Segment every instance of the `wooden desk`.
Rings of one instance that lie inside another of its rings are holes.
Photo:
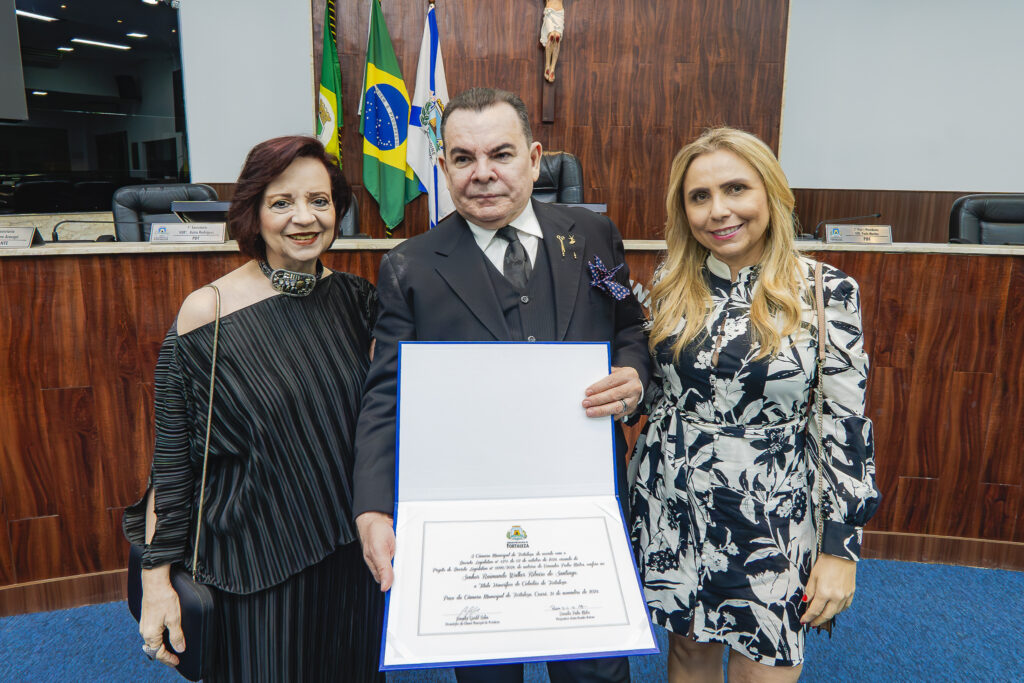
[[[0,253],[0,434],[0,616],[121,598],[127,549],[119,528],[123,509],[144,491],[152,445],[152,379],[157,350],[183,299],[190,291],[245,262],[233,244],[198,247],[102,243],[53,245]],[[1024,248],[997,248],[956,245],[831,246],[818,244],[803,247],[855,277],[861,283],[868,350],[872,357],[868,410],[876,425],[878,477],[885,499],[866,536],[865,556],[1024,569],[1024,444],[1024,323]],[[339,240],[324,259],[327,266],[375,280],[380,258],[397,240]],[[627,256],[642,299],[665,246],[660,241],[627,242]]]

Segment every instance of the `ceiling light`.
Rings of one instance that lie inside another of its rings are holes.
[[[57,50],[63,52],[69,52],[74,51],[74,47],[65,46],[61,46],[57,48]]]
[[[120,50],[130,50],[130,46],[116,44],[77,38],[72,38],[71,42]]]
[[[32,95],[39,96],[44,96],[48,94],[48,92],[46,91],[35,90],[31,92]]]
[[[57,19],[53,17],[37,14],[16,9],[16,15],[28,18],[49,22],[57,21]]]
[[[127,36],[128,37],[140,39],[149,37],[148,36],[148,34],[135,32],[131,32],[126,34]]]
[[[145,4],[152,5],[157,5],[159,2],[159,0],[143,0],[141,1]]]

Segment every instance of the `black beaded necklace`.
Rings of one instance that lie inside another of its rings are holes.
[[[272,269],[265,259],[256,259],[260,269],[270,282],[273,289],[285,295],[295,297],[304,297],[311,293],[317,283],[323,277],[324,267],[319,258],[316,263],[315,275],[283,269]]]

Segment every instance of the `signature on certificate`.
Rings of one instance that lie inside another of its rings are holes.
[[[455,620],[457,624],[472,624],[489,621],[489,617],[480,607],[474,606],[466,606],[458,613]]]
[[[570,605],[550,605],[549,610],[556,613],[555,618],[556,621],[583,621],[595,619],[595,615],[592,614],[591,610],[587,605],[579,604],[572,604]]]

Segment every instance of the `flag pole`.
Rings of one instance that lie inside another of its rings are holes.
[[[369,60],[369,54],[364,61],[364,73],[360,92],[359,105],[357,114],[361,117],[363,109],[363,102],[365,97],[366,79],[366,65]],[[370,0],[371,6],[370,12],[368,14],[368,22],[367,26],[366,39],[365,43],[368,43],[372,24],[372,3],[379,0]]]

